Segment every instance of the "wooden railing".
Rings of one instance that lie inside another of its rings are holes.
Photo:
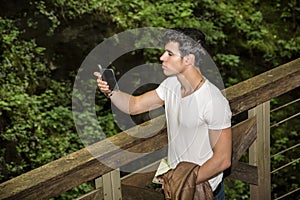
[[[166,156],[166,150],[167,140],[166,127],[162,128],[159,122],[165,117],[161,116],[152,121],[123,132],[94,144],[22,175],[0,184],[0,199],[46,199],[57,196],[70,189],[87,181],[96,180],[96,190],[79,199],[121,199],[121,183],[142,187],[151,183],[157,165],[156,161]],[[248,111],[248,119],[236,124],[233,128],[233,151],[232,166],[227,173],[229,178],[237,179],[251,184],[250,191],[251,195],[251,199],[271,199],[270,178],[270,109],[269,100],[294,89],[300,86],[300,58],[278,67],[228,88],[225,91],[227,99],[228,98],[234,117],[240,113]],[[140,166],[139,173],[133,173],[121,178],[118,169],[130,165]],[[239,160],[247,149],[251,146],[249,153],[249,164],[240,162]],[[157,159],[147,164],[140,162],[142,157],[151,155],[156,152],[156,155],[150,157]],[[141,154],[123,155],[124,150],[131,152],[141,152]]]

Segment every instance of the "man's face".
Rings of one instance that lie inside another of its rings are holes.
[[[161,62],[162,60],[162,65],[163,73],[167,76],[175,75],[182,72],[183,68],[183,59],[180,54],[179,48],[179,44],[176,42],[170,41],[172,42],[168,42],[165,46],[165,51],[160,58]]]

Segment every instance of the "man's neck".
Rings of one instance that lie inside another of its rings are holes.
[[[204,78],[201,73],[199,69],[195,67],[192,67],[185,70],[185,71],[177,75],[177,78],[181,84],[182,92],[183,95],[181,96],[186,96],[192,93],[201,87],[201,86],[204,82]]]

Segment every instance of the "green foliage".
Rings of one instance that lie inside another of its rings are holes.
[[[0,67],[0,162],[3,167],[0,173],[0,182],[4,181],[77,150],[83,147],[82,138],[94,142],[98,140],[116,134],[120,129],[115,125],[113,116],[110,112],[110,104],[104,96],[97,93],[95,102],[96,118],[88,112],[72,113],[71,100],[74,77],[80,64],[89,51],[102,41],[104,37],[132,28],[149,27],[160,27],[169,28],[178,26],[199,28],[207,35],[207,48],[219,68],[226,86],[232,85],[298,57],[300,51],[299,16],[300,6],[297,0],[287,2],[280,0],[269,2],[258,0],[251,0],[241,3],[235,0],[198,0],[194,1],[188,0],[179,1],[163,0],[145,0],[141,1],[135,0],[91,0],[87,1],[69,0],[55,0],[47,1],[39,0],[24,4],[14,1],[12,8],[5,4],[0,19]],[[272,134],[272,154],[291,146],[299,134],[298,120],[277,126]],[[240,182],[230,182],[226,191],[230,199],[249,199],[248,186]],[[283,172],[291,179],[278,179],[272,186],[274,191],[279,190],[287,182],[299,179],[299,175],[290,173],[289,169],[295,172],[300,163],[295,163],[287,170]],[[71,193],[62,194],[61,199],[72,199],[80,192],[90,191],[91,184],[84,184],[74,189]],[[272,165],[273,169],[289,161],[290,154],[273,156]],[[77,124],[83,131],[83,135],[79,136],[73,122],[73,114],[77,117],[84,119],[92,119],[90,124]],[[295,107],[272,113],[272,121],[278,121],[288,113],[293,113]],[[147,61],[157,61],[157,52],[149,50],[143,54],[143,59]],[[282,100],[272,100],[272,106],[280,105]],[[98,132],[99,125],[105,135]],[[293,183],[292,188],[296,188],[298,182]],[[20,8],[17,13],[14,8]],[[277,180],[277,173],[273,177]]]
[[[0,136],[1,150],[1,157],[6,159],[1,161],[4,165],[4,170],[0,172],[2,181],[20,174],[24,172],[35,168],[76,150],[81,146],[73,126],[72,115],[69,105],[65,100],[70,98],[70,84],[57,82],[49,78],[50,72],[46,66],[47,62],[42,58],[44,48],[37,45],[34,40],[26,41],[20,38],[21,32],[14,25],[12,20],[1,19],[0,22],[1,41],[3,51],[1,57],[1,83],[0,94],[1,98],[0,103],[0,114],[1,132]],[[68,137],[62,137],[63,134]]]
[[[48,199],[51,200],[57,199],[62,200],[75,199],[81,196],[81,194],[86,194],[91,191],[94,190],[93,184],[89,182],[88,183],[84,183],[80,185],[77,186],[71,190],[62,194],[59,197],[53,198]]]
[[[19,36],[22,32],[16,28],[13,21],[0,18],[1,50],[2,48],[1,63],[1,76],[3,77],[0,82],[8,91],[12,91],[12,85],[14,90],[19,92],[24,91],[29,93],[33,93],[37,90],[39,79],[43,78],[43,76],[46,76],[48,72],[45,63],[42,63],[40,55],[43,55],[44,48],[38,47],[33,39],[29,41],[20,40]]]
[[[236,71],[239,71],[240,64],[240,60],[238,56],[234,55],[217,54],[214,58],[215,62],[216,62],[220,63],[223,67],[222,68],[223,71],[221,71],[223,78],[229,70],[230,71],[233,73]],[[226,85],[227,86],[233,85],[239,82],[239,80],[238,79],[233,77],[229,77],[228,82]]]
[[[294,15],[294,18],[282,19],[274,18],[274,16],[286,12],[281,9],[287,5],[281,1],[277,1],[277,7],[273,7],[273,3],[267,3],[255,0],[242,4],[237,1],[221,1],[203,0],[198,3],[195,15],[200,17],[202,21],[211,23],[210,27],[217,27],[219,37],[215,37],[214,29],[205,32],[214,39],[208,38],[213,50],[210,52],[214,55],[219,53],[235,55],[239,57],[240,65],[238,70],[231,70],[229,77],[236,77],[239,81],[244,80],[267,70],[272,66],[276,66],[289,60],[297,57],[296,51],[299,51],[299,40],[296,38],[299,37],[299,29],[295,24],[295,20],[299,22],[299,17]],[[297,10],[297,6],[294,2],[292,10]],[[217,60],[218,66],[222,69],[223,65]],[[291,34],[290,30],[293,30]],[[286,37],[290,35],[292,37]]]
[[[247,184],[241,181],[233,180],[229,179],[225,179],[225,194],[226,198],[230,199],[231,200],[249,199],[250,199],[250,191],[249,184]]]

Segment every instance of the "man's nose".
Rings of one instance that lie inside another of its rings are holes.
[[[165,52],[161,55],[160,60],[161,61],[165,61],[166,60],[166,56],[165,56],[167,52]]]

